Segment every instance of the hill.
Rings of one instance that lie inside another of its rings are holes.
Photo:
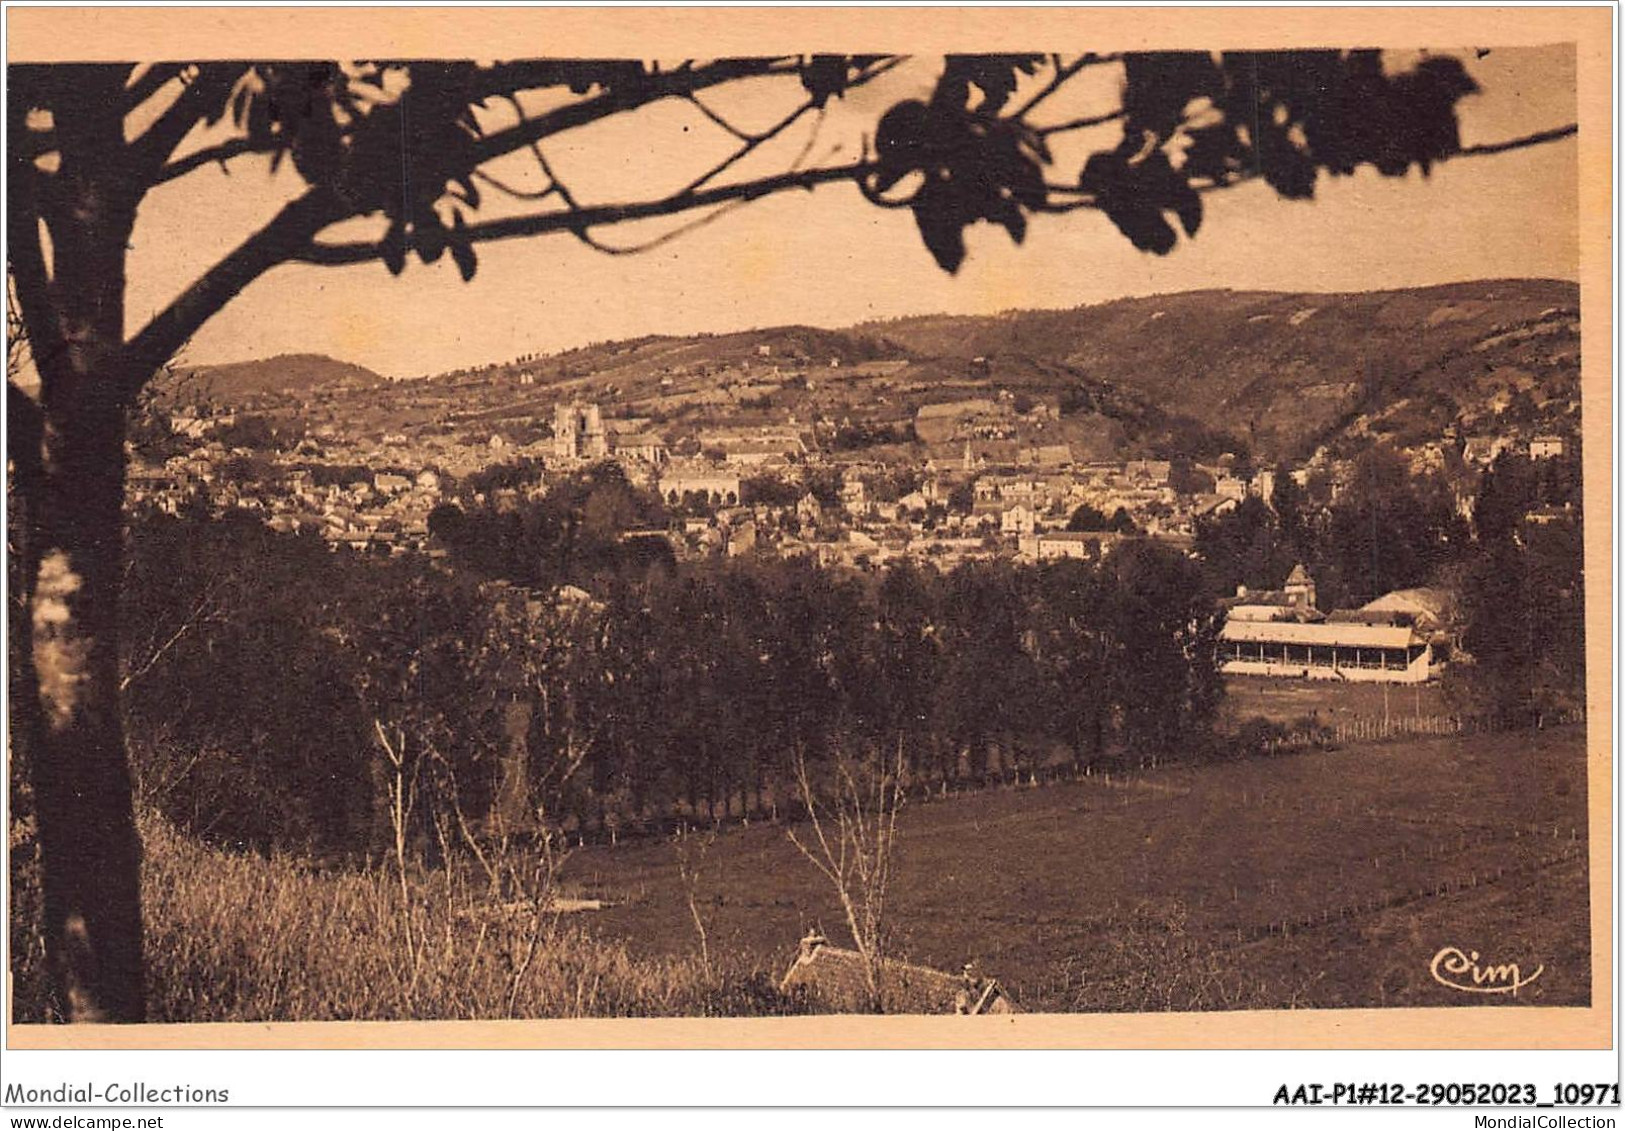
[[[1398,401],[1419,402],[1435,423],[1454,415],[1483,416],[1478,399],[1496,400],[1555,381],[1559,388],[1533,391],[1536,402],[1562,398],[1578,389],[1578,286],[1559,280],[1488,280],[1400,290],[1344,294],[1208,291],[1125,299],[1067,310],[1010,312],[987,317],[929,316],[866,324],[856,329],[894,342],[918,356],[986,360],[996,372],[1002,360],[1019,358],[1056,364],[1094,384],[1131,394],[1163,412],[1190,417],[1250,441],[1256,450],[1273,458],[1291,457],[1355,424],[1357,418],[1389,415]]]
[[[576,400],[599,403],[607,417],[658,430],[670,444],[695,446],[719,427],[794,427],[816,449],[907,462],[956,454],[968,439],[988,445],[987,457],[1067,442],[1078,460],[1202,457],[1249,450],[1265,462],[1301,460],[1323,445],[1347,455],[1374,441],[1412,450],[1453,436],[1577,433],[1579,405],[1578,287],[1556,280],[1488,280],[1391,291],[1337,294],[1213,290],[1123,299],[1074,309],[1017,311],[991,316],[920,316],[835,330],[796,326],[607,342],[393,383],[367,370],[318,355],[301,354],[198,370],[213,399],[275,411],[277,402],[347,436],[448,435],[481,445],[499,432],[515,443],[546,436],[555,403]],[[972,415],[942,418],[926,432],[916,428],[922,406],[958,401]]]
[[[755,370],[759,376],[766,371],[902,359],[910,355],[899,346],[873,335],[795,325],[716,334],[704,333],[683,337],[656,335],[592,344],[545,356],[535,355],[495,364],[437,375],[439,381],[456,383],[529,377],[535,384],[551,386],[588,383],[590,392],[603,382],[613,383],[618,391],[655,393],[664,378],[668,388],[672,377],[718,377]]]
[[[1069,441],[1089,458],[1215,454],[1247,447],[1267,461],[1302,459],[1322,444],[1350,450],[1377,438],[1403,447],[1438,439],[1451,427],[1460,435],[1504,429],[1578,431],[1579,287],[1566,281],[1503,279],[1361,293],[1202,291],[1124,299],[1066,310],[1027,310],[991,316],[926,316],[861,324],[839,332],[795,326],[681,338],[663,337],[595,345],[529,363],[543,394],[623,403],[627,412],[682,427],[686,419],[748,416],[755,405],[802,420],[867,421],[896,425],[930,403],[983,398],[1002,392],[1052,404],[1062,413],[1028,441]]]
[[[282,394],[303,395],[321,391],[346,391],[379,387],[389,383],[386,378],[364,367],[319,354],[298,353],[280,355],[267,359],[198,367],[186,371],[182,376],[197,384],[202,395],[207,399],[222,403],[237,403],[253,397]]]

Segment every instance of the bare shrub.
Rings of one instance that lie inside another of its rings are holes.
[[[711,965],[708,931],[699,907],[699,889],[705,859],[717,836],[715,827],[702,835],[684,824],[674,836],[673,841],[687,905],[698,936],[702,966],[709,973]]]
[[[892,874],[897,836],[897,818],[906,796],[904,745],[899,737],[894,756],[876,750],[861,758],[836,747],[821,787],[816,784],[803,747],[796,747],[793,770],[800,797],[807,811],[812,833],[811,839],[800,838],[792,827],[786,834],[798,850],[830,882],[841,905],[856,949],[861,957],[872,1010],[884,1013],[886,1004],[881,970],[887,953],[889,930],[886,901]]]

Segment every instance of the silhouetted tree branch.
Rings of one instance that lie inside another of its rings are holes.
[[[253,280],[272,267],[296,257],[318,231],[344,216],[344,206],[325,190],[314,189],[284,207],[273,221],[236,248],[149,322],[125,348],[123,393],[130,397],[201,326]]]
[[[164,88],[184,75],[187,66],[180,64],[156,64],[148,66],[139,67],[133,72],[126,88],[126,113],[133,111]]]
[[[154,181],[185,137],[200,123],[212,125],[224,113],[226,100],[244,70],[241,65],[209,64],[197,69],[195,74],[180,76],[184,87],[174,101],[131,146],[133,173],[142,187]]]
[[[1455,155],[1459,157],[1473,157],[1497,154],[1541,145],[1567,137],[1578,135],[1578,124],[1567,125],[1493,143],[1486,143],[1465,147]]]
[[[154,186],[180,178],[197,169],[207,165],[219,164],[223,167],[231,160],[237,157],[252,154],[269,154],[275,151],[270,146],[244,138],[234,138],[221,144],[194,151],[167,164],[154,178]]]
[[[822,184],[852,180],[875,167],[870,163],[855,162],[849,164],[775,175],[714,189],[686,193],[646,202],[595,206],[581,205],[538,215],[507,218],[468,225],[460,233],[469,241],[484,242],[589,228],[677,214],[714,205],[751,200],[790,189],[810,189]],[[292,257],[304,262],[332,267],[378,260],[384,252],[382,241],[357,241],[346,243],[313,243],[297,251]]]

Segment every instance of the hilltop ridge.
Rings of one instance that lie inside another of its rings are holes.
[[[1125,299],[1059,311],[1017,311],[991,316],[926,316],[863,324],[859,331],[880,334],[916,353],[945,358],[1030,358],[1058,364],[1082,377],[1134,392],[1165,411],[1186,415],[1247,438],[1259,451],[1280,458],[1296,455],[1367,413],[1382,413],[1408,394],[1421,394],[1434,418],[1442,417],[1441,398],[1495,397],[1511,386],[1555,383],[1578,387],[1578,286],[1567,281],[1486,280],[1361,294],[1210,290]],[[1479,390],[1479,377],[1500,369],[1506,379]]]
[[[184,382],[195,382],[206,399],[230,402],[252,397],[284,393],[293,395],[325,389],[331,391],[375,388],[389,383],[386,378],[365,367],[317,353],[297,352],[264,359],[190,367],[181,371]]]
[[[472,441],[505,431],[518,443],[546,434],[553,404],[570,399],[600,403],[607,418],[636,420],[676,443],[719,425],[794,427],[816,447],[865,450],[876,458],[910,458],[939,437],[917,434],[913,424],[924,405],[998,398],[1047,407],[1006,437],[1024,443],[1071,444],[1076,459],[1101,460],[1248,451],[1267,461],[1302,460],[1320,446],[1347,448],[1379,435],[1405,445],[1497,428],[1577,430],[1579,402],[1579,287],[1563,280],[1499,279],[1360,293],[1207,290],[1120,299],[1062,310],[1017,310],[994,315],[926,315],[833,329],[794,325],[712,334],[644,336],[391,383],[363,367],[304,353],[197,370],[221,401],[325,402],[310,421],[362,435],[466,432]]]

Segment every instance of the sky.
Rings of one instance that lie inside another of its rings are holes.
[[[1125,296],[1210,288],[1334,291],[1381,289],[1487,277],[1578,277],[1576,142],[1570,140],[1437,166],[1431,176],[1322,178],[1314,202],[1284,202],[1259,183],[1207,194],[1204,227],[1165,258],[1138,252],[1096,211],[1035,217],[1023,247],[985,223],[969,231],[969,259],[954,277],[940,271],[922,246],[909,211],[876,209],[846,183],[760,200],[643,255],[607,256],[562,235],[480,245],[478,276],[465,285],[448,258],[430,267],[414,262],[396,279],[379,263],[340,268],[282,266],[249,287],[197,335],[182,357],[190,365],[317,351],[400,378],[650,333],[683,334],[792,323],[837,327],[870,319],[927,313],[990,313],[1014,308],[1067,307]],[[132,331],[302,188],[289,166],[272,176],[264,158],[234,161],[230,175],[212,166],[157,190],[142,205],[131,250],[128,311]],[[576,194],[588,202],[617,202],[662,194],[728,150],[729,141],[690,106],[668,102],[555,144],[548,157]],[[1575,62],[1571,47],[1499,48],[1468,66],[1484,90],[1459,104],[1464,145],[1502,140],[1575,121]],[[940,61],[920,58],[833,106],[821,124],[808,119],[739,167],[743,175],[850,160],[889,104],[929,91]],[[760,83],[710,99],[709,107],[752,129],[768,123],[800,95],[794,80]],[[1045,104],[1043,119],[1062,120],[1113,103],[1118,76],[1104,67]],[[1113,126],[1069,136],[1051,178],[1074,177],[1088,151],[1114,145],[1119,131]],[[657,235],[681,221],[663,220],[596,232],[605,241],[628,245]],[[524,157],[500,170],[509,181],[537,175]]]

